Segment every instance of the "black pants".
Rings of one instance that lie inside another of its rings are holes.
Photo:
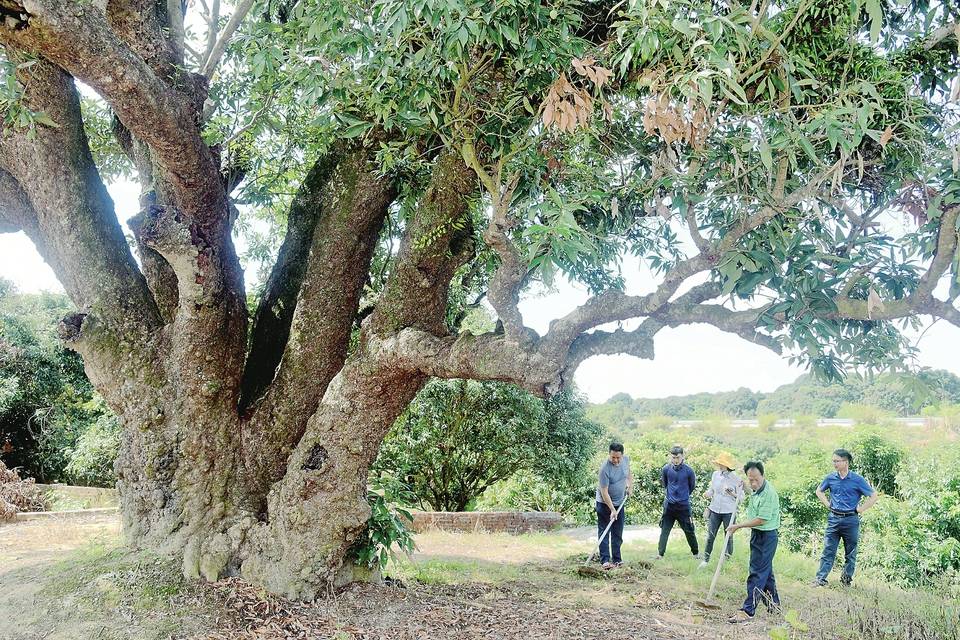
[[[713,550],[714,542],[720,528],[721,523],[725,534],[730,524],[733,513],[719,514],[709,510],[709,517],[707,537],[705,546],[704,561],[708,561]],[[726,554],[729,558],[733,553],[733,539],[732,535],[727,543]]]
[[[661,530],[658,547],[658,552],[661,557],[665,554],[668,539],[675,523],[679,524],[685,535],[691,551],[696,556],[699,552],[698,542],[695,534],[694,525],[691,516],[691,511],[689,505],[675,505],[667,504],[664,508],[662,517],[660,523]]]
[[[599,541],[600,557],[601,563],[611,562],[622,562],[621,551],[625,514],[625,506],[623,506],[618,514],[617,519],[610,528],[605,537]],[[610,521],[611,512],[608,506],[602,502],[597,502],[596,506],[598,529],[598,537],[603,534]]]

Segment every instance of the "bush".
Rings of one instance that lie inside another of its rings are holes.
[[[924,408],[922,415],[942,421],[943,425],[947,428],[956,431],[960,431],[960,404],[948,404],[946,403]]]
[[[772,413],[766,413],[758,416],[758,425],[761,431],[768,433],[772,431],[779,419],[779,415]]]
[[[875,489],[881,492],[892,495],[897,491],[896,478],[900,470],[904,452],[902,448],[875,430],[862,430],[850,437],[845,446],[852,453],[854,462],[853,467],[856,472],[865,477]]]
[[[508,479],[497,483],[488,488],[476,503],[476,509],[483,511],[511,510],[518,511],[554,511],[563,514],[566,519],[581,525],[588,524],[594,521],[596,478],[594,473],[585,471],[582,476],[580,482],[572,484],[559,484],[550,482],[529,471],[520,471]]]
[[[406,553],[412,552],[414,548],[413,535],[409,527],[412,522],[412,515],[399,504],[407,504],[416,499],[405,485],[387,476],[371,477],[371,484],[368,490],[367,501],[372,514],[348,554],[357,565],[371,569],[384,570],[391,556],[395,554],[395,547]]]
[[[781,538],[788,547],[795,551],[809,549],[811,541],[818,538],[826,521],[826,510],[814,493],[826,474],[825,461],[829,460],[827,451],[817,448],[807,448],[796,454],[779,455],[764,466],[766,475],[779,493],[783,525],[780,530]]]
[[[387,472],[408,484],[420,503],[442,511],[463,511],[489,487],[525,469],[559,486],[576,484],[597,447],[601,427],[585,418],[582,401],[570,394],[558,394],[546,402],[510,384],[457,380],[434,380],[426,386],[395,424],[382,445],[374,470]]]
[[[906,461],[896,479],[897,492],[903,500],[883,499],[864,518],[864,528],[869,533],[862,537],[862,557],[865,565],[874,567],[889,580],[907,585],[922,585],[951,589],[954,596],[960,595],[960,452],[955,449],[943,449],[920,454]]]
[[[116,479],[114,463],[118,454],[122,429],[118,418],[111,414],[103,414],[78,437],[76,448],[69,453],[69,461],[65,468],[65,474],[71,484],[106,487],[114,486]]]

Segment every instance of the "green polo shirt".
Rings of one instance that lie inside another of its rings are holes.
[[[746,521],[750,521],[756,518],[764,519],[765,523],[754,528],[761,531],[768,531],[778,529],[780,525],[780,512],[779,497],[775,489],[769,481],[765,481],[761,488],[748,497],[746,512]]]

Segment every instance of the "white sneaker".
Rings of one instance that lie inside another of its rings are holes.
[[[706,568],[709,564],[707,561],[701,561],[698,566],[697,569],[702,569]]]

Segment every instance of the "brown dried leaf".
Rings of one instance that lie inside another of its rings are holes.
[[[608,81],[612,77],[613,73],[612,71],[600,66],[595,66],[594,69],[596,74],[596,78],[595,82],[598,88],[602,88]]]
[[[555,107],[555,103],[552,101],[546,101],[542,118],[545,127],[548,128],[554,124],[556,110]]]
[[[893,127],[888,125],[881,135],[879,139],[879,143],[884,150],[886,146],[893,137]]]
[[[582,61],[575,57],[571,60],[571,64],[576,72],[581,75],[587,75],[586,67]]]

